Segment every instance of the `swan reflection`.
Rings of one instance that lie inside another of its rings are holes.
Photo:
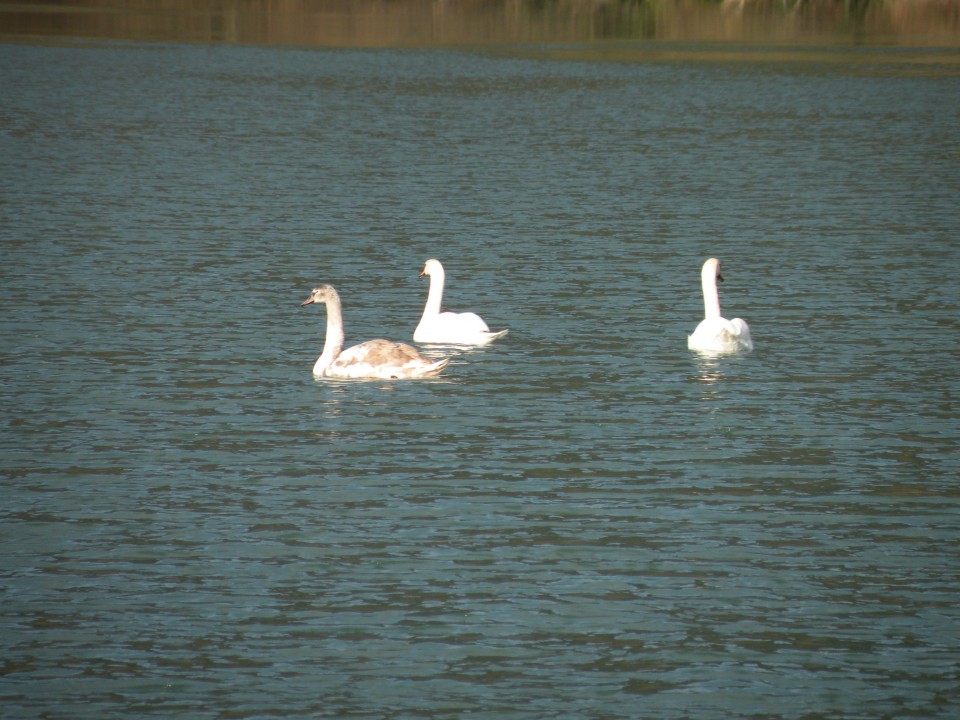
[[[714,400],[719,399],[721,393],[722,383],[725,379],[725,373],[723,369],[721,361],[716,356],[702,355],[697,358],[697,374],[696,379],[704,385],[701,392],[701,399],[708,400]]]

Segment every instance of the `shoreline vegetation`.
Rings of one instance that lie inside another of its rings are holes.
[[[0,3],[0,40],[7,42],[44,42],[68,40],[101,40],[349,47],[433,47],[577,44],[644,41],[650,43],[724,43],[781,45],[858,45],[960,49],[960,0],[43,0]],[[954,54],[951,64],[960,63]]]

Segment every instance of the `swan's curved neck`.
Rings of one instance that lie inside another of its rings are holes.
[[[442,296],[444,287],[445,277],[444,271],[439,268],[434,268],[429,275],[430,281],[428,296],[423,315],[424,317],[440,315]]]
[[[341,304],[338,297],[328,297],[325,302],[327,315],[325,340],[322,352],[314,365],[313,374],[322,375],[324,370],[328,368],[339,355],[343,347],[344,336]]]
[[[705,318],[721,317],[721,313],[716,273],[714,269],[710,268],[703,271],[702,276],[702,284]]]

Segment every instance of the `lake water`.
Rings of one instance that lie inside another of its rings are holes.
[[[628,46],[605,58],[578,48],[353,50],[106,43],[0,44],[4,91],[0,106],[0,413],[0,593],[0,701],[8,718],[906,718],[954,718],[960,710],[960,421],[957,370],[960,353],[960,76],[956,55],[878,47],[792,48],[787,58],[747,49],[736,57],[632,56]],[[348,343],[380,336],[410,342],[427,290],[417,274],[428,256],[447,265],[446,308],[476,311],[508,336],[483,350],[428,349],[454,358],[442,379],[405,382],[315,381],[310,372],[323,340],[324,309],[297,307],[317,283],[333,283],[342,294]],[[748,319],[757,349],[748,355],[703,359],[685,347],[702,313],[698,268],[711,255],[724,261],[724,314]]]

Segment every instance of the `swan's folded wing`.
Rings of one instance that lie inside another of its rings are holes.
[[[365,342],[347,349],[334,362],[330,373],[344,377],[363,378],[393,378],[424,377],[438,374],[447,364],[448,360],[433,361],[421,355],[416,349],[409,345],[380,339]]]
[[[730,321],[723,318],[707,318],[699,324],[692,335],[688,337],[688,348],[696,351],[712,353],[726,353],[752,349],[752,341],[750,340],[749,329],[744,321],[737,319]]]
[[[739,318],[735,318],[730,321],[730,323],[736,335],[739,344],[747,349],[752,349],[753,345],[749,327],[745,320]]]
[[[421,321],[414,334],[415,342],[446,344],[482,345],[504,335],[507,331],[491,332],[484,320],[474,313],[457,313],[445,312],[431,318],[427,318]]]
[[[489,328],[480,316],[471,312],[457,313],[449,312],[445,312],[437,316],[438,326],[450,332],[457,332],[466,334],[473,333],[489,332]]]

